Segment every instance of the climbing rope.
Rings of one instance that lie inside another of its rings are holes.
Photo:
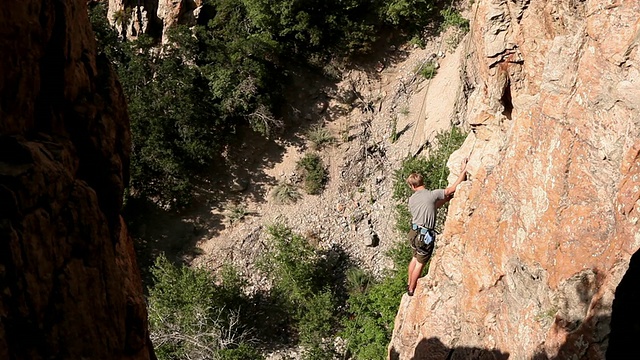
[[[418,117],[418,121],[422,120],[422,118],[426,104],[426,101],[430,86],[432,78],[431,77],[428,81]],[[473,28],[469,27],[471,28],[468,39],[465,44],[464,55],[468,54],[469,44],[471,39],[473,35]],[[438,182],[438,186],[441,187],[444,175],[444,171],[446,167],[446,163],[447,159],[445,159],[442,165],[441,174]],[[409,148],[410,150],[412,146],[417,128],[417,124],[415,125],[410,144]],[[453,131],[450,131],[447,143],[447,150],[449,149],[451,141],[453,135]],[[479,7],[477,3],[476,6],[472,24],[475,23],[477,16]],[[439,42],[437,54],[439,54],[441,50],[444,37],[442,37]],[[474,141],[469,157],[470,157],[473,152],[475,145],[476,138],[474,136]],[[417,73],[419,73],[422,68],[428,61],[424,61],[418,69]],[[411,156],[414,157],[419,153],[421,149],[419,149],[416,153]],[[462,90],[459,88],[456,96],[459,97],[459,92]],[[449,7],[453,7],[453,0],[452,1]],[[466,68],[466,63],[462,66],[464,66],[463,70],[467,69]]]
[[[438,187],[441,188],[444,174],[446,167],[446,159],[445,159],[443,164],[440,177],[438,183]],[[446,146],[447,153],[449,150],[453,131],[450,131],[450,136],[448,137],[447,148]]]

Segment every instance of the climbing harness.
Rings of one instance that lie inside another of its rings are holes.
[[[436,233],[434,229],[427,228],[416,224],[412,224],[412,229],[416,231],[419,235],[421,238],[421,240],[424,245],[428,245],[432,243],[435,239]]]

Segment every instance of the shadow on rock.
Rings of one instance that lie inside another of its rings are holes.
[[[606,359],[620,359],[629,354],[637,354],[640,335],[640,249],[631,258],[628,270],[623,277],[615,292],[615,298],[613,302],[611,320],[611,331],[609,335],[609,344],[606,353]]]
[[[594,299],[594,295],[604,282],[604,273],[596,268],[586,270],[567,280],[573,290],[576,301],[568,301],[555,315],[549,332],[548,339],[563,338],[563,342],[557,347],[557,353],[553,344],[547,344],[547,347],[553,349],[553,353],[549,354],[546,349],[541,349],[532,356],[531,360],[568,359],[604,359],[611,318],[609,314],[603,315],[602,312],[594,315],[590,314],[602,308],[599,299]]]
[[[531,356],[530,360],[556,360],[577,358],[582,359],[624,359],[635,358],[630,354],[637,354],[638,342],[640,338],[640,271],[640,249],[631,257],[628,269],[616,289],[611,314],[606,314],[606,310],[593,297],[595,290],[601,287],[604,280],[604,274],[596,269],[577,274],[572,281],[576,299],[584,305],[585,313],[589,308],[592,314],[600,310],[598,314],[575,318],[568,311],[558,311],[554,316],[550,331],[553,337],[563,338],[563,342],[556,347],[547,343],[549,348],[553,349],[553,353],[548,353],[546,349],[541,349]],[[411,360],[426,359],[442,360],[465,359],[508,359],[510,354],[495,350],[461,347],[449,348],[436,338],[430,338],[421,340],[415,349]],[[393,347],[389,355],[390,360],[404,360]]]
[[[415,348],[413,356],[410,360],[468,360],[472,359],[485,360],[505,360],[509,359],[509,353],[503,352],[497,349],[488,349],[472,347],[455,347],[451,348],[442,343],[438,338],[433,337],[426,339],[422,339]],[[390,360],[405,360],[400,358],[400,355],[393,347],[390,351]]]

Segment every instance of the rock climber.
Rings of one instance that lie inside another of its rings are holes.
[[[417,283],[424,266],[430,259],[434,248],[436,233],[434,229],[436,220],[436,212],[438,208],[450,200],[461,182],[466,180],[466,166],[468,159],[463,159],[462,166],[460,174],[455,182],[450,186],[445,189],[428,190],[425,187],[422,175],[415,173],[410,174],[406,180],[407,183],[414,192],[409,199],[408,204],[412,219],[412,226],[408,236],[409,242],[413,252],[413,257],[408,267],[408,281],[407,292],[409,296],[413,296]]]

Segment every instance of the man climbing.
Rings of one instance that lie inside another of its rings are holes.
[[[436,212],[438,208],[450,200],[455,192],[459,184],[466,179],[466,169],[467,159],[463,159],[461,173],[453,184],[445,189],[439,189],[431,191],[426,189],[424,184],[422,175],[415,173],[410,174],[406,181],[414,192],[408,201],[408,205],[412,218],[412,228],[408,234],[408,238],[413,251],[413,257],[408,268],[408,281],[407,292],[409,296],[413,296],[419,278],[424,266],[429,260],[432,254],[434,247],[436,233],[435,232]]]

